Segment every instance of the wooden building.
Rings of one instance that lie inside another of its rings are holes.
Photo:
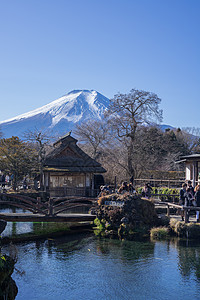
[[[80,196],[95,196],[97,192],[96,189],[98,188],[95,184],[95,179],[103,177],[99,175],[107,171],[97,162],[80,149],[77,145],[77,140],[69,134],[67,134],[54,143],[54,149],[50,152],[46,158],[44,165],[43,172],[43,182],[44,190],[50,193],[50,197],[56,197],[69,195]]]
[[[200,181],[200,154],[191,154],[193,155],[182,156],[181,159],[176,163],[185,163],[185,177],[186,181],[191,180],[193,184],[193,186],[196,186]]]

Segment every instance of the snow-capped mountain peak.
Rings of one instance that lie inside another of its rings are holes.
[[[63,96],[53,101],[48,104],[36,109],[7,120],[0,122],[0,126],[3,133],[6,138],[13,135],[22,136],[26,129],[32,130],[36,128],[43,130],[52,129],[50,130],[56,131],[62,134],[72,129],[75,125],[75,123],[80,122],[86,119],[93,118],[100,119],[105,111],[109,105],[109,99],[101,94],[94,90],[74,90]]]

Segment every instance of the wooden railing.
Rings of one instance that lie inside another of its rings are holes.
[[[167,186],[168,188],[172,187],[179,188],[179,187],[181,188],[183,182],[185,182],[185,179],[155,179],[147,178],[145,179],[134,179],[136,185],[144,185],[145,183],[149,183],[152,185],[150,186],[158,187]]]
[[[182,210],[184,210],[184,222],[187,223],[189,222],[189,211],[200,211],[200,207],[188,206],[183,206],[181,205],[168,202],[164,202],[160,201],[161,202],[156,202],[156,204],[161,205],[166,205],[167,209],[167,216],[170,217],[170,207],[176,208]]]
[[[89,197],[96,197],[99,191],[100,190],[95,189],[91,189],[86,187],[79,188],[71,187],[53,187],[55,188],[50,188],[49,192],[51,197],[59,197],[72,196]]]
[[[8,205],[24,209],[29,211],[33,213],[36,213],[51,217],[68,210],[79,207],[85,207],[90,208],[96,205],[97,202],[95,198],[80,197],[72,196],[65,197],[59,198],[51,198],[50,197],[48,201],[43,202],[40,197],[37,197],[37,199],[28,196],[16,194],[1,194],[0,197],[0,204]]]

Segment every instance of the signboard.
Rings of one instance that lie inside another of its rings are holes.
[[[103,204],[110,206],[122,207],[124,205],[124,201],[105,201],[105,203]]]

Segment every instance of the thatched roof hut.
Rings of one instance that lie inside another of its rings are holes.
[[[50,152],[46,158],[43,171],[44,173],[44,182],[43,182],[45,190],[50,192],[50,196],[77,195],[88,196],[94,194],[94,189],[98,187],[95,186],[95,176],[96,178],[98,173],[99,175],[107,171],[96,161],[89,156],[77,146],[77,140],[69,134],[67,134],[54,143],[54,149]]]

